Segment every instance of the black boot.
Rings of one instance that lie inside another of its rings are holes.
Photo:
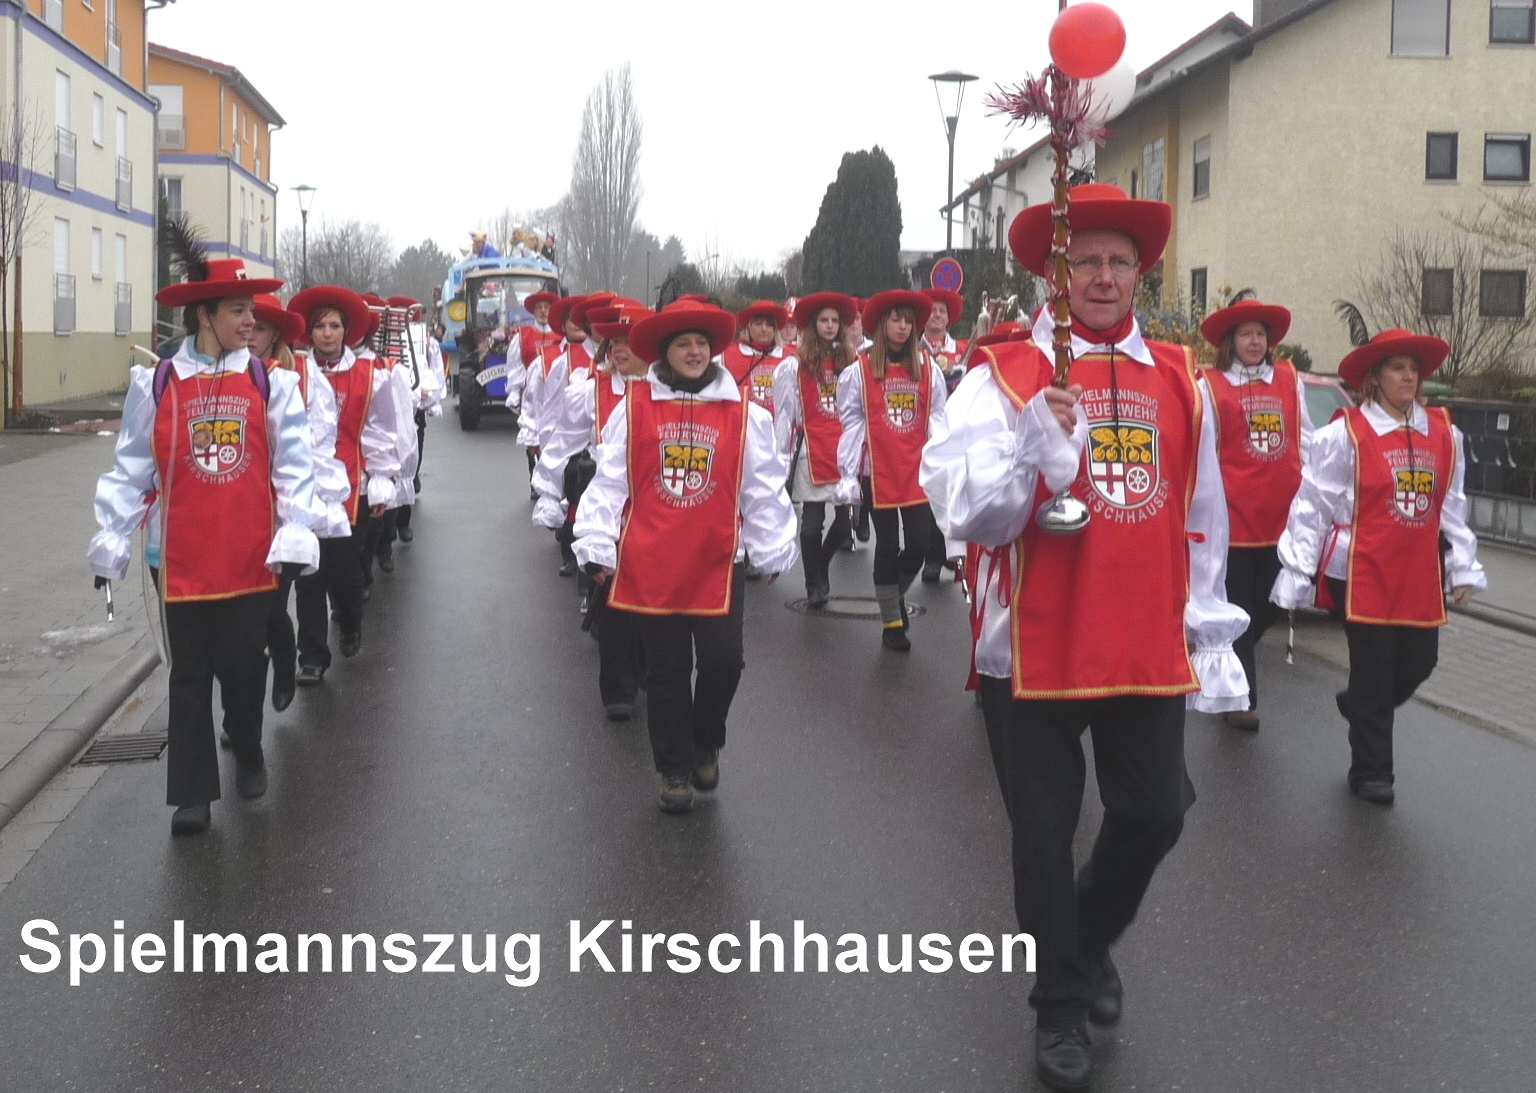
[[[827,559],[823,553],[820,535],[816,530],[801,533],[800,542],[808,605],[815,610],[825,607],[828,598],[827,567]]]
[[[294,699],[296,691],[296,666],[292,664],[281,665],[275,662],[272,666],[273,675],[271,693],[272,705],[275,711],[281,712],[287,709]]]
[[[1058,1093],[1083,1093],[1090,1089],[1092,1080],[1092,1063],[1088,1052],[1089,1038],[1085,1026],[1070,1029],[1056,1030],[1037,1028],[1035,1057],[1039,1076],[1046,1087]]]
[[[1106,949],[1103,953],[1086,957],[1084,961],[1090,984],[1091,993],[1088,1016],[1092,1023],[1102,1026],[1114,1025],[1120,1020],[1123,1000],[1123,986],[1117,970]]]

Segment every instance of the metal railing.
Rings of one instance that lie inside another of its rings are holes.
[[[185,117],[180,114],[168,114],[162,113],[157,116],[157,143],[160,150],[173,151],[185,150],[186,144]]]
[[[76,330],[76,279],[74,275],[56,274],[54,278],[54,288],[53,315],[55,335],[70,335]]]
[[[119,155],[116,161],[116,206],[119,211],[130,211],[133,203],[133,163],[128,159]]]
[[[77,162],[76,147],[77,143],[75,134],[67,128],[60,126],[56,128],[55,171],[56,188],[71,191],[76,188],[76,170]]]
[[[114,329],[114,333],[119,336],[129,334],[132,328],[132,284],[125,282],[117,282],[115,288]]]
[[[121,76],[122,64],[122,36],[120,28],[115,24],[108,24],[106,34],[106,51],[107,67],[112,74]]]
[[[43,18],[46,25],[56,32],[62,34],[64,30],[63,21],[63,5],[62,0],[44,0],[43,9]]]

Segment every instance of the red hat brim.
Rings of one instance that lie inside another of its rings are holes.
[[[991,331],[975,340],[979,348],[1003,343],[1015,339],[1023,328],[1019,324],[1012,322],[1006,322],[1000,324]]]
[[[932,301],[921,293],[904,289],[894,289],[876,293],[865,302],[862,311],[862,324],[867,334],[871,334],[886,312],[897,306],[909,306],[914,310],[916,327],[920,328],[924,326],[931,312]]]
[[[567,296],[559,299],[552,305],[549,317],[549,324],[552,329],[563,335],[565,322],[573,309],[586,298],[582,296]]]
[[[175,308],[222,298],[267,295],[274,293],[284,285],[284,280],[273,278],[249,278],[245,279],[224,279],[212,281],[192,281],[169,285],[157,292],[155,299],[160,304],[169,308]]]
[[[1288,309],[1277,305],[1264,304],[1256,300],[1243,300],[1212,313],[1201,323],[1200,332],[1210,344],[1220,347],[1228,334],[1237,327],[1248,322],[1258,322],[1265,326],[1271,348],[1280,343],[1290,328],[1292,316]]]
[[[1173,208],[1164,202],[1130,198],[1116,186],[1091,182],[1072,189],[1069,207],[1069,222],[1073,233],[1095,230],[1113,230],[1131,237],[1137,245],[1142,273],[1150,269],[1161,259],[1171,232]],[[1014,218],[1009,230],[1009,246],[1016,260],[1033,274],[1049,279],[1050,253],[1053,236],[1052,205],[1048,202],[1027,207]]]
[[[594,316],[601,315],[605,321],[600,321],[595,316],[593,322],[593,334],[602,340],[621,339],[628,339],[635,325],[654,314],[652,310],[641,305],[634,305],[608,309],[595,309]]]
[[[933,302],[945,304],[948,312],[948,320],[947,327],[951,327],[960,319],[964,309],[964,300],[960,294],[949,290],[936,288],[928,288],[921,292]]]
[[[756,318],[768,318],[772,320],[776,328],[784,326],[788,322],[790,317],[788,312],[783,306],[771,301],[759,300],[736,312],[736,318],[739,329],[746,327],[749,322]]]
[[[678,334],[691,331],[701,332],[707,337],[713,354],[718,354],[730,345],[736,334],[736,316],[730,312],[712,307],[690,303],[680,306],[675,304],[633,326],[629,338],[630,349],[649,365],[660,359],[663,342]]]
[[[1400,355],[1412,357],[1419,362],[1419,378],[1423,380],[1432,374],[1443,364],[1450,351],[1448,343],[1436,336],[1418,335],[1404,329],[1388,329],[1380,333],[1364,346],[1357,347],[1340,362],[1338,372],[1341,379],[1352,387],[1360,389],[1368,373],[1377,364],[1391,357]]]
[[[286,309],[276,297],[270,294],[264,294],[255,299],[254,313],[257,321],[266,323],[276,328],[281,341],[291,345],[301,339],[306,331],[306,323],[302,317]]]
[[[523,307],[530,312],[540,304],[547,304],[552,307],[560,299],[555,294],[545,291],[541,291],[532,294],[523,301]]]
[[[346,330],[346,344],[355,344],[365,336],[373,315],[365,300],[358,294],[344,287],[335,285],[321,285],[302,290],[289,301],[288,310],[298,316],[304,325],[303,339],[307,340],[310,317],[317,308],[326,307],[341,312]]]
[[[859,313],[858,305],[853,297],[841,293],[831,292],[819,292],[800,298],[794,312],[794,322],[804,330],[813,325],[822,310],[829,308],[835,308],[845,326],[853,322]]]
[[[570,308],[569,317],[572,321],[585,328],[588,324],[588,312],[596,308],[607,306],[617,298],[614,294],[606,292],[597,292],[583,298],[581,302]]]

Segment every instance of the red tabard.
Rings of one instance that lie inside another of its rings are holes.
[[[1400,427],[1380,437],[1358,407],[1346,412],[1346,424],[1355,454],[1355,502],[1348,564],[1345,615],[1350,622],[1428,628],[1444,625],[1447,620],[1440,564],[1439,541],[1441,511],[1458,456],[1448,413],[1444,408],[1428,409],[1429,437],[1409,433]]]
[[[744,401],[654,400],[649,381],[634,383],[626,399],[630,496],[621,537],[610,605],[643,614],[726,615],[730,610],[732,572],[739,541],[738,499],[743,475],[748,404]]]
[[[567,382],[576,371],[583,369],[591,370],[592,360],[583,343],[557,345],[553,354],[546,351],[541,361],[545,378],[550,375],[554,362],[562,355],[567,356]]]
[[[599,372],[594,375],[595,407],[595,425],[597,437],[601,440],[602,433],[611,415],[623,400],[628,384],[621,380],[619,393],[615,393],[613,389],[614,378],[611,374]]]
[[[373,369],[367,366],[367,360],[358,360],[348,370],[323,373],[333,389],[338,410],[335,456],[345,468],[351,492],[347,501],[349,522],[354,525],[358,523],[361,501],[359,484],[364,462],[361,439],[372,395]]]
[[[1182,346],[1147,342],[1155,364],[1149,366],[1118,355],[1112,386],[1109,355],[1091,354],[1074,361],[1069,381],[1085,388],[1078,407],[1090,429],[1082,468],[1070,491],[1092,511],[1088,526],[1074,535],[1055,536],[1042,532],[1032,517],[1018,541],[1011,615],[1013,694],[1020,699],[1074,699],[1124,695],[1177,695],[1198,691],[1199,684],[1187,652],[1183,616],[1189,593],[1187,513],[1195,479],[1203,403],[1197,391],[1193,361]],[[1018,409],[1053,379],[1052,361],[1030,341],[990,346],[995,382]],[[1052,495],[1041,480],[1036,500],[1046,504]],[[1118,432],[1112,388],[1118,388]]]
[[[1301,407],[1295,368],[1286,360],[1275,361],[1271,381],[1234,386],[1224,373],[1213,368],[1205,371],[1217,413],[1220,461],[1228,508],[1231,547],[1264,547],[1277,545],[1286,525],[1290,505],[1301,485],[1300,414],[1306,411]]]
[[[917,379],[902,365],[888,363],[884,380],[875,379],[867,353],[860,355],[858,366],[862,369],[867,443],[870,458],[872,506],[877,509],[891,509],[927,503],[927,498],[919,483],[918,476],[923,448],[927,440],[932,391],[931,368],[927,354],[922,352]]]
[[[301,353],[294,353],[294,366],[292,370],[296,375],[302,403],[307,409],[309,405],[309,376],[306,356]],[[276,358],[264,361],[269,375],[284,369]]]
[[[156,413],[152,446],[161,484],[161,589],[166,602],[221,600],[278,588],[278,577],[265,567],[276,529],[276,499],[271,480],[271,451],[263,397],[245,371],[179,378],[173,371]]]
[[[543,348],[558,344],[561,340],[561,335],[554,331],[538,331],[533,325],[526,325],[519,328],[518,336],[519,344],[519,356],[524,366],[531,364]]]
[[[774,411],[773,382],[775,371],[784,358],[772,346],[764,353],[743,342],[736,342],[726,348],[721,356],[722,364],[731,374],[741,389],[744,396],[768,410],[771,415]]]
[[[815,487],[836,484],[840,477],[837,456],[837,447],[842,434],[841,422],[835,402],[837,374],[823,364],[820,381],[813,381],[803,365],[797,367],[797,378],[801,400],[805,451],[809,479]]]

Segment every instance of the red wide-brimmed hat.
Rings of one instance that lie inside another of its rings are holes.
[[[281,302],[275,295],[263,294],[254,297],[254,310],[257,321],[269,324],[276,329],[281,340],[291,345],[303,337],[306,332],[306,322],[304,318],[284,308]]]
[[[694,293],[692,294],[685,294],[678,297],[668,306],[673,306],[677,304],[685,303],[710,304],[710,296],[706,293]]]
[[[1420,380],[1426,378],[1439,368],[1450,352],[1449,343],[1437,337],[1417,334],[1400,328],[1392,328],[1380,332],[1365,345],[1356,348],[1341,361],[1338,368],[1339,377],[1352,387],[1360,388],[1368,372],[1377,364],[1393,356],[1408,356],[1418,360]]]
[[[1214,312],[1201,323],[1201,334],[1214,346],[1220,347],[1228,333],[1247,322],[1258,322],[1265,326],[1271,347],[1282,341],[1291,324],[1291,313],[1285,307],[1264,304],[1257,300],[1245,299]]]
[[[758,318],[767,318],[772,320],[776,328],[784,326],[789,320],[790,316],[785,307],[772,301],[760,300],[754,302],[736,313],[738,329],[746,327],[751,320]]]
[[[1096,230],[1113,230],[1130,236],[1138,247],[1141,271],[1146,272],[1161,259],[1171,231],[1172,207],[1164,202],[1130,198],[1117,186],[1101,183],[1089,183],[1072,188],[1068,220],[1074,233]],[[1009,230],[1009,245],[1016,260],[1033,274],[1048,278],[1053,234],[1052,203],[1046,202],[1027,207],[1014,218]]]
[[[420,312],[424,309],[419,301],[412,297],[401,295],[395,295],[387,298],[388,306],[395,309],[405,309],[408,317],[412,311]]]
[[[594,335],[605,340],[624,338],[629,338],[634,325],[656,313],[640,304],[625,304],[592,309],[589,314]]]
[[[958,293],[948,290],[937,288],[922,289],[922,294],[935,303],[942,303],[947,307],[948,319],[947,327],[952,327],[961,317],[964,307],[963,297]]]
[[[565,322],[574,308],[585,300],[584,296],[576,295],[560,298],[552,305],[548,321],[551,328],[563,335]]]
[[[1018,323],[1010,321],[999,324],[986,334],[976,338],[974,343],[979,347],[985,347],[1013,340],[1023,329]]]
[[[280,278],[247,278],[244,261],[238,258],[208,259],[206,279],[167,285],[156,294],[156,301],[164,306],[173,308],[226,297],[256,296],[275,292],[285,284]]]
[[[317,308],[332,308],[341,313],[346,331],[346,343],[353,344],[365,336],[372,317],[367,304],[361,296],[345,287],[334,285],[322,285],[303,290],[289,300],[288,310],[300,317],[304,325],[304,335],[307,339],[311,316]]]
[[[871,297],[862,306],[862,324],[866,332],[873,331],[883,316],[894,307],[906,305],[914,310],[916,327],[920,328],[925,324],[931,312],[932,301],[921,293],[904,289],[893,289],[877,293]]]
[[[859,304],[853,297],[840,293],[827,291],[815,293],[799,299],[796,304],[794,312],[794,321],[803,329],[808,328],[814,324],[821,311],[827,308],[835,308],[845,326],[853,321],[859,314]]]
[[[552,307],[560,299],[553,292],[541,291],[532,294],[523,300],[523,307],[531,313],[535,307],[541,304],[547,304]]]
[[[581,302],[573,306],[569,313],[569,319],[584,328],[588,326],[588,320],[587,313],[592,309],[608,305],[617,299],[614,293],[600,291],[589,294],[583,298]]]
[[[719,308],[690,301],[686,302],[678,301],[634,325],[630,332],[630,349],[648,364],[660,359],[663,342],[675,335],[692,331],[701,332],[708,338],[712,353],[718,354],[731,344],[736,332],[736,317],[732,313]]]

